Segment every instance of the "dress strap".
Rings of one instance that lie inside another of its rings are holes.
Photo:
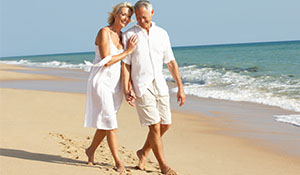
[[[117,49],[117,48],[113,42],[112,37],[111,39],[111,35],[109,29],[106,29],[108,33],[110,42],[113,46]]]
[[[110,32],[111,31],[107,30],[109,37],[110,41],[112,41],[111,37]]]
[[[118,51],[122,50],[123,49],[118,49],[116,45],[114,44],[110,34],[110,31],[108,29],[104,29],[107,30],[109,37],[109,39],[111,44],[110,47],[111,45]]]

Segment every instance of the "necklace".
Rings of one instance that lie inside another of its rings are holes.
[[[110,26],[109,29],[114,33],[118,35],[120,34],[120,31],[118,32]]]

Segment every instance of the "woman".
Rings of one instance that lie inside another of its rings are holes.
[[[96,38],[95,45],[95,56],[89,78],[87,88],[87,98],[85,120],[85,127],[92,127],[97,128],[92,142],[89,148],[86,149],[86,154],[88,158],[88,165],[94,165],[94,154],[96,149],[104,138],[106,136],[109,147],[115,161],[116,169],[119,172],[124,172],[125,170],[118,154],[118,145],[116,136],[117,124],[116,114],[121,104],[123,97],[123,93],[120,81],[120,76],[121,70],[120,61],[131,53],[135,49],[137,42],[137,37],[135,36],[131,37],[127,44],[127,49],[123,51],[123,47],[121,39],[121,29],[126,26],[131,21],[131,17],[133,13],[133,8],[130,3],[124,2],[115,6],[109,16],[108,20],[109,26],[100,29]]]

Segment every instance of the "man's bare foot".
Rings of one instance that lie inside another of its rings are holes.
[[[142,150],[138,150],[136,153],[139,160],[139,162],[137,166],[138,169],[143,170],[145,169],[145,165],[147,158],[142,154]]]
[[[90,165],[94,165],[94,154],[90,153],[90,151],[88,147],[85,151],[86,154],[88,158],[88,163],[86,164]]]
[[[117,164],[116,167],[116,171],[120,173],[120,175],[123,174],[127,173],[126,172],[126,170],[124,166],[122,165],[124,164]]]
[[[178,175],[177,172],[170,168],[168,169],[164,172],[162,170],[162,174],[167,175]]]

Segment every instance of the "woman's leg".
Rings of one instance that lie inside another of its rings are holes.
[[[115,162],[117,169],[118,172],[122,172],[126,170],[125,169],[118,154],[118,145],[116,133],[117,129],[112,129],[114,130],[108,130],[107,133],[107,138],[108,144],[112,154],[115,161]]]
[[[88,165],[93,165],[94,163],[94,154],[97,148],[106,135],[106,130],[103,130],[97,129],[94,135],[94,137],[92,142],[90,146],[86,150],[86,154],[88,157]]]

